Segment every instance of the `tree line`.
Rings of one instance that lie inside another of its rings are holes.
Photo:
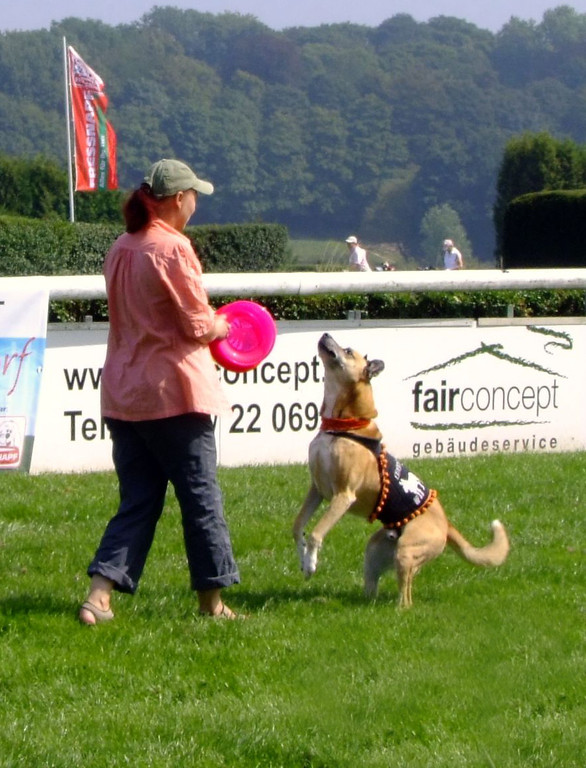
[[[63,36],[104,79],[110,103],[108,115],[118,135],[120,184],[124,190],[137,186],[150,163],[162,156],[179,156],[216,184],[216,194],[200,207],[200,223],[268,221],[285,224],[295,236],[342,237],[351,232],[370,242],[396,242],[411,256],[428,247],[430,225],[441,211],[465,233],[476,258],[492,260],[495,247],[493,213],[504,197],[496,185],[507,142],[523,134],[547,134],[557,142],[586,143],[586,16],[565,5],[546,12],[539,23],[513,18],[496,35],[462,20],[442,16],[420,23],[407,14],[394,15],[375,28],[347,23],[274,31],[251,16],[230,13],[214,14],[158,6],[135,23],[116,26],[71,17],[44,30],[0,34],[0,153],[10,158],[34,158],[39,174],[67,169],[62,50]],[[36,203],[33,176],[30,203],[38,215],[66,215],[67,197],[58,189]],[[82,216],[112,216],[119,206],[119,195],[80,202]]]

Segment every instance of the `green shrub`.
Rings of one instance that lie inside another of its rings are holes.
[[[513,306],[515,317],[568,317],[583,316],[585,309],[585,293],[579,290],[541,290],[537,291],[503,291],[373,294],[330,294],[311,296],[262,296],[253,298],[265,306],[277,320],[317,320],[346,319],[349,312],[360,311],[362,318],[372,320],[417,319],[423,318],[438,319],[449,319],[491,317],[506,317],[509,305]],[[82,321],[86,315],[91,315],[95,321],[108,321],[106,301],[84,301],[50,302],[50,322],[67,321]],[[245,294],[239,296],[212,296],[212,304],[217,307],[240,298],[251,298]]]
[[[288,242],[288,232],[285,226],[273,224],[245,224],[234,225],[187,227],[186,233],[192,241],[206,271],[211,272],[275,272],[284,264]]]
[[[526,194],[516,198],[507,206],[504,214],[502,251],[504,268],[527,268],[582,267],[586,266],[586,190],[560,190]]]
[[[104,257],[112,243],[123,231],[123,226],[115,224],[72,223],[56,220],[38,220],[0,215],[0,276],[35,275],[101,274]],[[284,264],[288,240],[287,229],[281,225],[267,224],[188,227],[186,233],[193,243],[207,272],[241,272],[274,271]]]
[[[267,307],[277,320],[313,320],[346,319],[350,311],[361,311],[362,317],[370,320],[389,319],[417,319],[421,318],[448,319],[490,317],[506,317],[509,305],[513,305],[515,317],[567,316],[584,316],[585,294],[580,290],[559,290],[532,291],[497,291],[357,294],[328,294],[312,296],[274,296],[254,297],[257,301]],[[216,307],[237,297],[214,296],[213,302]],[[244,294],[240,298],[249,298]]]
[[[0,216],[0,276],[91,274],[100,274],[104,255],[113,241],[122,231],[120,225],[70,223],[58,220],[41,220],[4,216]]]

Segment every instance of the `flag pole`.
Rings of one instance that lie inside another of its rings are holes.
[[[70,86],[70,77],[68,55],[67,45],[65,36],[63,38],[63,44],[65,84],[65,99],[66,113],[67,135],[68,180],[69,188],[69,200],[70,222],[75,222],[73,175],[73,162],[71,121]]]

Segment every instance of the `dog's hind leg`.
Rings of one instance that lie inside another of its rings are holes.
[[[364,590],[367,597],[372,599],[376,598],[378,590],[378,583],[381,576],[393,567],[395,560],[397,537],[397,532],[382,528],[372,535],[368,542],[365,550],[364,565]]]
[[[306,525],[319,506],[323,499],[316,487],[312,482],[300,511],[295,519],[293,527],[293,535],[297,548],[301,568],[303,571],[306,552],[306,544],[304,532]]]
[[[412,587],[414,578],[424,563],[431,558],[424,546],[410,545],[402,546],[405,542],[400,540],[402,544],[397,547],[395,566],[398,580],[399,594],[399,607],[408,608],[412,606]],[[437,554],[441,552],[442,546]]]
[[[399,590],[399,607],[404,608],[408,608],[412,606],[412,587],[413,579],[416,573],[416,569],[411,566],[404,566],[397,569],[397,574]]]
[[[417,558],[413,556],[413,552],[408,548],[398,548],[395,564],[398,584],[399,596],[399,607],[404,608],[408,608],[412,606],[412,588],[413,580],[420,567],[420,564]]]

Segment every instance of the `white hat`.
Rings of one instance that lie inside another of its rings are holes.
[[[451,239],[447,239],[443,241],[443,247],[445,248],[449,247],[453,247],[453,242]]]
[[[358,242],[356,236],[352,235],[347,238],[346,238],[345,242],[351,244],[357,244]]]

